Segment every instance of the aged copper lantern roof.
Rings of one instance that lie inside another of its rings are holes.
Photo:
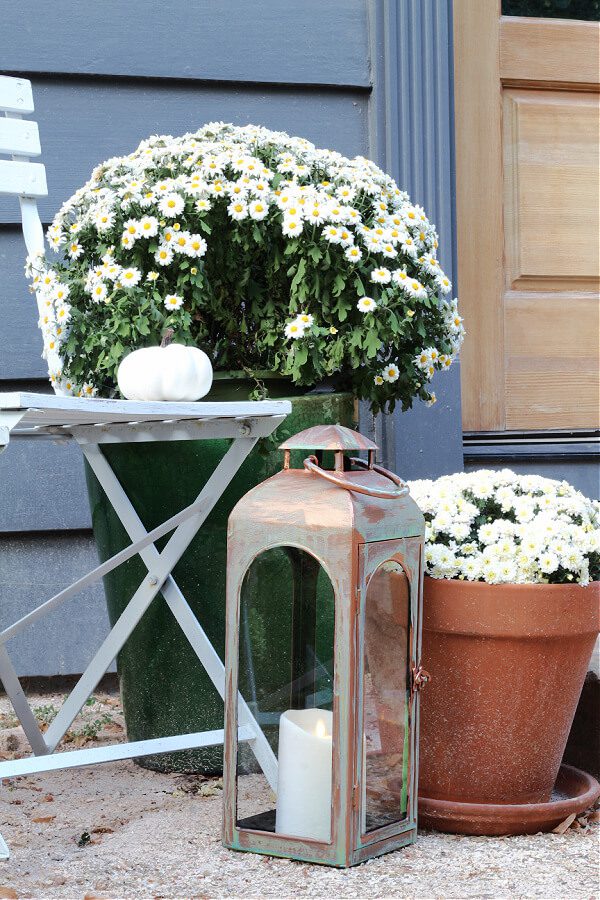
[[[378,450],[377,445],[358,432],[338,424],[334,425],[315,426],[304,430],[289,438],[280,445],[279,449],[284,450],[310,449],[317,450]]]

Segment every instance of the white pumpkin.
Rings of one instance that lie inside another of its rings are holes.
[[[123,359],[118,369],[117,376],[118,385],[121,393],[126,399],[141,401],[195,401],[206,395],[210,389],[213,376],[210,358],[198,348],[169,342],[165,347],[163,340],[163,345],[134,351]]]

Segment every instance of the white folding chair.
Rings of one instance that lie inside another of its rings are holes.
[[[172,736],[112,746],[52,754],[72,722],[156,595],[160,592],[220,695],[224,697],[225,679],[224,666],[175,581],[171,572],[259,438],[269,436],[291,410],[290,401],[267,401],[175,403],[141,403],[129,401],[65,397],[28,393],[0,393],[0,452],[12,435],[77,441],[133,543],[0,633],[0,678],[34,752],[33,758],[0,762],[0,779],[16,776],[223,743],[224,730]],[[42,733],[26,699],[5,645],[11,638],[93,582],[138,553],[148,572],[46,732]],[[193,503],[148,533],[101,450],[103,443],[210,439],[231,438],[231,446]],[[11,155],[11,160],[0,160],[0,192],[20,198],[24,237],[31,258],[44,253],[43,232],[36,201],[47,194],[44,166],[29,159],[41,153],[37,125],[20,117],[33,111],[31,84],[24,79],[0,77],[0,141],[0,153]],[[239,696],[239,739],[248,743],[274,791],[277,784],[277,760],[249,705]],[[172,536],[160,554],[154,542],[172,531]],[[8,858],[8,848],[0,835],[0,858]]]

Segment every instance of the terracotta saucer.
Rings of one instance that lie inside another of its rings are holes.
[[[574,767],[561,765],[551,799],[547,803],[525,804],[494,804],[464,803],[446,800],[437,800],[419,796],[418,805],[418,822],[420,828],[467,835],[487,835],[492,836],[530,834],[552,830],[572,813],[579,814],[592,805],[600,794],[600,783],[590,775]]]

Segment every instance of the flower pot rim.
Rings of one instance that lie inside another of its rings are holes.
[[[435,579],[427,576],[424,581],[424,630],[452,633],[468,636],[519,640],[528,639],[571,638],[598,634],[600,630],[600,582],[593,582],[585,587],[575,584],[546,585],[542,584],[492,584],[455,579]]]
[[[425,581],[430,582],[439,582],[455,584],[463,586],[467,585],[474,588],[496,589],[525,590],[540,589],[545,592],[554,589],[561,590],[568,589],[570,590],[575,588],[584,590],[596,587],[600,588],[600,581],[591,581],[586,585],[582,585],[578,582],[550,583],[531,582],[519,583],[512,582],[496,583],[490,583],[483,581],[476,581],[467,579],[453,578],[436,578],[428,574],[424,574]]]

